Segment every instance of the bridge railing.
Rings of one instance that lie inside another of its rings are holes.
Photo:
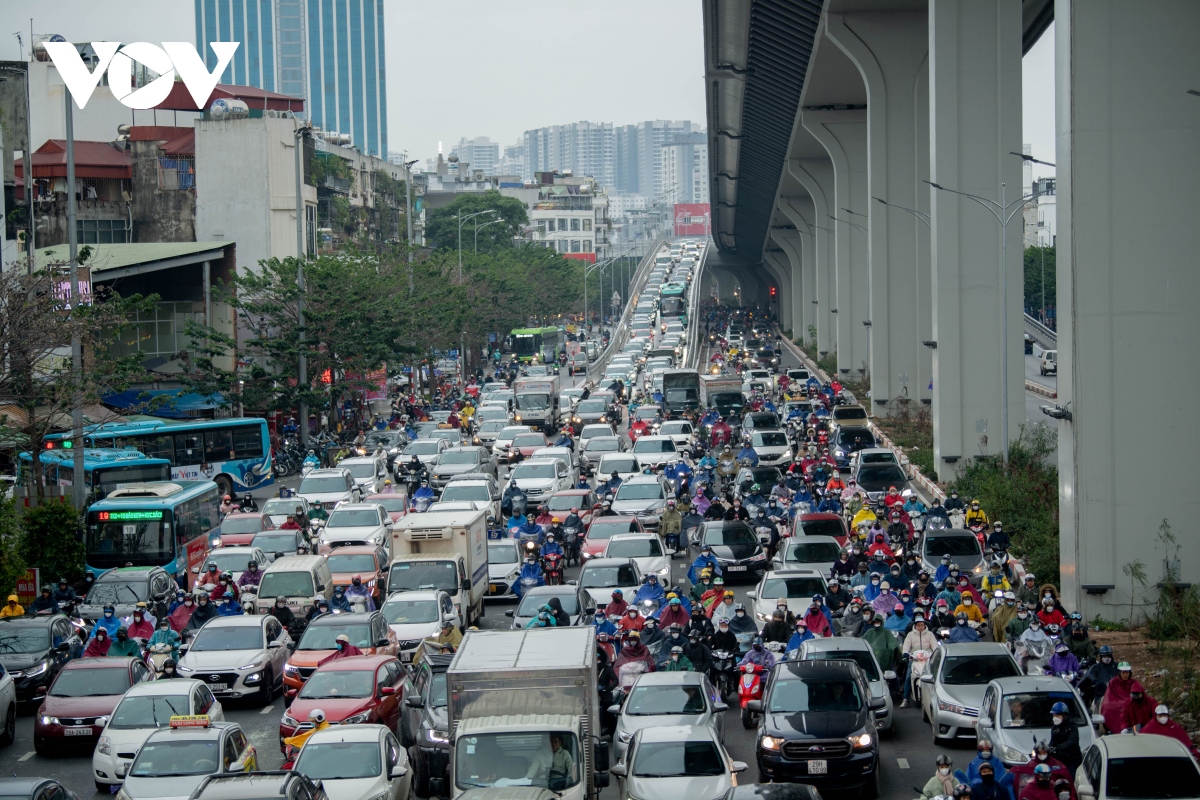
[[[1024,316],[1025,326],[1030,335],[1047,349],[1057,349],[1057,335],[1055,331],[1049,328],[1027,313]]]

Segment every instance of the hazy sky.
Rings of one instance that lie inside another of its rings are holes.
[[[389,149],[423,160],[435,156],[439,140],[447,154],[460,137],[488,136],[502,145],[513,144],[526,129],[583,120],[623,124],[652,119],[689,119],[704,124],[702,25],[699,0],[608,0],[590,3],[555,0],[435,0],[386,0]],[[9,30],[0,31],[0,59],[17,59],[18,45],[13,33],[20,28],[28,53],[30,17],[35,33],[58,33],[73,41],[194,41],[194,4],[189,0],[121,0],[120,6],[91,0],[2,0]],[[1053,27],[1024,60],[1024,137],[1037,157],[1054,162]],[[1035,176],[1052,170],[1035,167]]]

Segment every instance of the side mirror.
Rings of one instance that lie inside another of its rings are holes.
[[[293,641],[289,641],[286,646],[290,650],[294,651],[296,648],[297,642]],[[182,647],[181,650],[182,653]]]
[[[1091,723],[1095,726],[1104,725],[1104,719],[1103,715],[1099,714],[1093,714],[1091,717]]]
[[[897,679],[897,674],[892,670],[887,670],[883,672],[883,679],[886,681],[893,681]]]
[[[722,713],[728,710],[728,705],[723,702],[715,702],[713,705],[713,711],[717,713]]]
[[[504,612],[505,616],[510,618],[514,617],[515,610],[513,609],[509,609]]]
[[[733,761],[732,764],[731,771],[734,773],[740,773],[745,771],[748,769],[748,765],[744,762],[738,761]]]
[[[414,709],[419,709],[424,708],[424,701],[420,696],[414,695],[409,695],[405,700],[406,705]]]
[[[612,766],[610,770],[611,774],[616,776],[619,778],[623,778],[627,776],[627,768],[625,764],[619,763]]]
[[[386,647],[390,645],[390,641],[387,637],[383,637],[378,640],[375,645],[378,648]]]
[[[393,767],[390,773],[390,779],[401,778],[408,774],[408,770],[406,766],[402,765],[398,765]]]
[[[396,694],[396,688],[392,686],[384,686],[380,688],[380,696],[388,696]]]
[[[596,607],[592,606],[586,606],[584,609],[584,615],[594,615],[596,611]],[[572,585],[574,584],[569,584]]]
[[[316,587],[316,591],[319,593],[324,592],[326,588],[324,584],[318,583]]]
[[[577,585],[577,581],[573,579],[567,581],[567,585],[569,585],[573,586]],[[588,613],[594,613],[595,609],[596,608],[592,608]]]
[[[746,593],[746,595],[749,599],[756,600],[757,598],[757,590],[751,590]]]
[[[178,649],[181,656],[187,652],[190,648],[190,644],[181,644]]]
[[[933,675],[926,673],[928,674],[923,674],[920,678],[920,682],[928,684],[933,684],[934,680]]]
[[[471,583],[468,578],[464,578],[461,582],[460,589],[463,591],[469,591],[471,588]]]
[[[200,566],[196,566],[191,569],[192,574],[199,574],[200,570]]]
[[[619,715],[621,710],[621,704],[618,703],[611,705],[607,708],[607,712],[613,715]]]
[[[268,649],[279,649],[283,647],[283,642],[277,640],[273,640],[268,645]]]
[[[761,700],[749,700],[747,704],[746,708],[751,711],[756,712],[762,712],[763,708],[763,704]]]
[[[981,716],[976,723],[977,727],[992,727],[992,720],[989,718]]]

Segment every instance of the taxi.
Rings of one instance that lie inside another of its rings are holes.
[[[147,738],[126,773],[124,782],[116,797],[122,800],[182,800],[189,797],[209,775],[253,772],[258,769],[257,753],[241,726],[236,723],[215,721],[209,715],[176,715],[169,718],[168,727],[158,729]]]

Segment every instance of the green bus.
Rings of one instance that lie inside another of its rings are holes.
[[[554,327],[515,329],[511,331],[514,354],[518,361],[522,363],[530,363],[536,356],[541,363],[550,363],[556,360],[559,350],[565,342],[565,335],[561,328]]]

